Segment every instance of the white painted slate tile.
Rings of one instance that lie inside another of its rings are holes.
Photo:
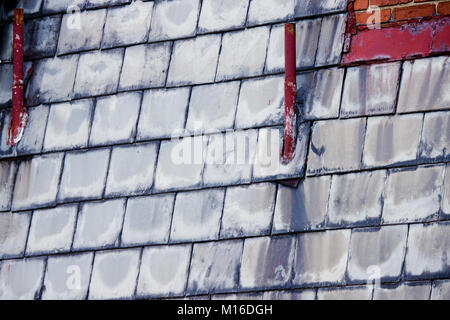
[[[26,241],[30,224],[31,218],[31,212],[13,212],[0,212],[0,258],[4,258],[18,256],[22,256],[25,250]]]
[[[431,295],[430,299],[433,300],[449,300],[450,298],[450,281],[446,280],[442,280],[438,281],[433,281],[433,286]]]
[[[351,286],[353,287],[329,288],[319,288],[317,292],[317,300],[371,300],[372,294],[372,288],[369,286]]]
[[[444,183],[442,189],[442,205],[441,209],[442,209],[441,213],[441,217],[446,217],[450,216],[450,164],[447,164],[447,166],[445,170],[445,178]]]
[[[5,211],[9,210],[11,206],[12,194],[14,186],[14,181],[17,170],[17,163],[14,161],[2,161],[0,164],[0,211]]]
[[[249,0],[204,0],[202,2],[201,11],[199,19],[199,32],[210,32],[230,29],[243,26],[245,23],[249,4]]]
[[[346,25],[346,14],[341,14],[337,15],[323,16],[318,47],[316,55],[316,66],[321,66],[325,65],[338,64],[341,56],[342,48],[344,41],[344,37]],[[329,3],[336,0],[319,1],[311,0],[307,0],[313,3],[317,3],[317,4],[326,2]],[[346,0],[338,0],[341,4],[344,3],[344,9],[346,4]],[[300,3],[298,7],[302,7]]]
[[[258,24],[277,21],[288,19],[293,17],[296,4],[296,0],[282,0],[278,1],[268,0],[250,0],[250,6],[248,14],[248,24]]]
[[[428,300],[430,296],[431,288],[430,283],[420,282],[406,282],[399,285],[387,285],[379,287],[374,288],[373,300]]]
[[[44,136],[46,128],[47,121],[49,113],[49,107],[45,105],[41,105],[32,108],[28,108],[28,118],[26,126],[21,140],[17,145],[16,149],[18,154],[23,154],[38,153],[41,151],[44,141]],[[9,115],[7,118],[9,119]]]
[[[427,113],[424,116],[424,121],[420,149],[420,157],[425,160],[430,159],[434,159],[438,160],[442,159],[447,160],[450,158],[450,112],[446,111],[439,112]]]
[[[87,9],[101,7],[106,7],[118,5],[122,4],[126,4],[131,2],[131,0],[85,0],[86,2],[86,7]]]
[[[265,291],[263,296],[263,300],[315,300],[316,294],[316,290],[314,289],[306,289],[304,290],[277,291]]]
[[[72,12],[80,11],[84,8],[86,0],[45,0],[43,3],[42,8],[42,12],[43,14],[47,14],[63,12],[71,13]]]

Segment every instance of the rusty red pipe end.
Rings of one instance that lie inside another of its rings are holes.
[[[297,87],[296,76],[296,31],[294,23],[285,24],[285,87],[284,85],[285,92],[285,107],[284,130],[284,144],[282,158],[283,162],[288,162],[292,160],[295,154],[296,140],[296,121],[297,117],[296,98]]]

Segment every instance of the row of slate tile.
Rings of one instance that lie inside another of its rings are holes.
[[[450,223],[441,223],[385,226],[380,228],[345,229],[278,237],[264,237],[189,244],[154,246],[140,248],[120,249],[14,260],[2,260],[0,267],[0,298],[38,298],[42,289],[44,298],[101,299],[148,297],[159,298],[163,297],[253,291],[258,290],[283,289],[363,284],[375,280],[382,283],[398,282],[404,280],[449,279],[450,265],[445,258],[449,255]],[[417,294],[425,299],[429,297],[430,285],[419,288],[402,287],[400,291],[412,290],[407,295]],[[444,282],[442,290],[448,297],[448,282]],[[373,294],[369,285],[366,292],[368,299]],[[13,280],[22,277],[19,284]],[[330,294],[330,298],[337,295]]]

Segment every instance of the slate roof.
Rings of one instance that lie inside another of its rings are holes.
[[[26,18],[25,67],[33,67],[33,77],[26,94],[30,117],[23,139],[14,149],[6,145],[9,116],[12,70],[10,45],[1,46],[0,58],[0,299],[109,299],[128,298],[251,299],[450,299],[450,166],[450,57],[443,56],[366,66],[339,68],[346,17],[346,0],[285,0],[177,0],[171,1],[77,0],[81,13],[79,24],[66,11],[73,1],[23,1]],[[298,49],[298,96],[301,118],[295,158],[288,165],[278,162],[283,132],[283,22],[296,21]],[[203,148],[195,164],[175,164],[171,158],[176,150],[193,143]],[[81,273],[80,288],[67,288],[66,277],[75,267]],[[288,187],[278,182],[288,179],[301,179],[297,188]],[[11,23],[2,25],[1,36],[11,35]],[[229,144],[221,149],[225,141],[246,141],[245,145]],[[247,161],[235,163],[244,152]],[[377,278],[375,289],[367,283]],[[261,161],[269,156],[271,166]]]

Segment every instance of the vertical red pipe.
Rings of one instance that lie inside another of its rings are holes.
[[[296,121],[297,117],[296,98],[297,87],[296,78],[296,35],[295,24],[289,23],[285,25],[285,108],[284,131],[284,145],[282,158],[285,163],[291,161],[295,154],[296,138]]]
[[[13,74],[12,97],[12,108],[10,116],[9,131],[9,138],[7,144],[13,146],[19,142],[23,134],[23,132],[27,119],[27,111],[23,105],[23,92],[24,88],[23,77],[23,48],[24,26],[24,14],[23,9],[14,9],[13,26]]]

